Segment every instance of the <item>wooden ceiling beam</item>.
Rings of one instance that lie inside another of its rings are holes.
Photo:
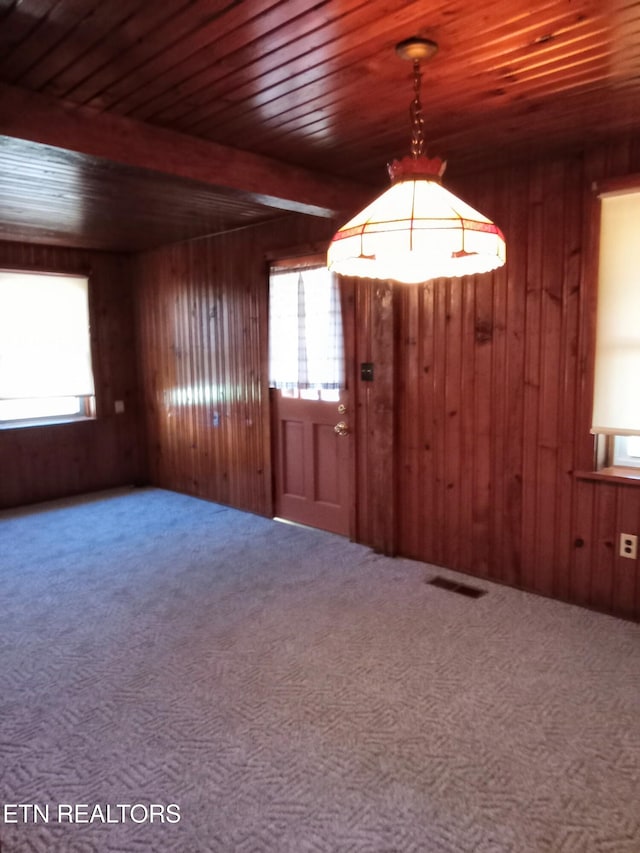
[[[0,134],[60,148],[122,164],[184,178],[236,192],[245,200],[288,211],[329,218],[354,209],[369,200],[372,191],[363,185],[343,179],[317,173],[272,159],[116,115],[103,113],[0,82]]]

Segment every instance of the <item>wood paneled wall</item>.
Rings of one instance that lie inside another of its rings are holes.
[[[292,216],[280,221],[141,254],[137,262],[137,311],[150,473],[154,484],[259,513],[272,514],[271,464],[267,364],[267,253],[331,237],[332,225],[323,220]]]
[[[126,257],[104,253],[0,242],[0,267],[90,273],[93,327],[95,341],[94,366],[99,418],[93,421],[38,427],[0,430],[0,508],[11,507],[140,481],[146,478],[138,409],[138,391],[131,282],[129,261]],[[125,401],[125,414],[114,415],[115,399]]]
[[[627,139],[585,154],[484,175],[457,188],[463,197],[496,220],[506,233],[509,264],[495,274],[462,280],[434,281],[419,287],[360,283],[355,286],[362,317],[355,322],[363,337],[364,352],[376,361],[376,384],[359,388],[359,494],[365,493],[367,506],[359,516],[359,537],[376,547],[552,596],[627,616],[640,616],[640,577],[638,563],[618,556],[619,532],[640,533],[640,486],[581,480],[574,473],[592,468],[593,445],[590,424],[593,283],[589,270],[590,252],[591,182],[597,178],[640,172],[640,140]],[[386,471],[386,483],[374,472]]]
[[[471,178],[452,188],[500,224],[507,237],[508,263],[501,271],[474,279],[433,282],[416,287],[352,280],[345,304],[353,306],[352,376],[362,361],[374,362],[374,382],[355,381],[352,418],[357,452],[356,539],[385,553],[400,554],[626,616],[640,616],[638,562],[617,557],[618,532],[640,533],[640,487],[577,479],[574,472],[590,468],[593,443],[589,430],[592,293],[587,285],[591,183],[596,178],[640,171],[640,141],[624,139],[591,152]],[[151,472],[154,483],[268,515],[272,511],[266,360],[267,301],[265,253],[330,237],[332,224],[292,217],[280,222],[141,255],[138,262],[138,315]]]

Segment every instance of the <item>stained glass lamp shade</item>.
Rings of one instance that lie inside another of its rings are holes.
[[[487,272],[504,265],[506,257],[505,241],[501,231],[493,222],[442,186],[441,180],[446,164],[439,158],[428,158],[423,154],[422,115],[419,94],[420,77],[419,60],[414,59],[415,98],[411,106],[413,127],[412,154],[388,165],[392,186],[339,229],[332,239],[328,254],[328,267],[341,275],[394,280],[410,283],[417,283],[440,277],[454,277]],[[405,44],[415,45],[416,39],[398,46],[398,51]],[[433,42],[427,43],[433,53]]]

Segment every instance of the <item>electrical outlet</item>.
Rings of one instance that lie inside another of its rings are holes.
[[[620,535],[620,541],[619,556],[631,559],[637,559],[637,542],[638,538],[637,535],[622,533]]]

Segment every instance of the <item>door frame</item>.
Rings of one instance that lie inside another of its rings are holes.
[[[356,347],[355,322],[355,284],[353,279],[337,276],[339,291],[343,326],[345,371],[345,384],[349,397],[349,410],[346,414],[349,424],[350,432],[348,444],[349,488],[348,506],[349,528],[348,538],[352,541],[358,541],[357,512],[358,473],[357,468],[358,414],[356,402],[357,396],[357,374],[355,361]],[[273,391],[268,384],[269,296],[269,277],[272,266],[294,266],[310,261],[326,263],[326,246],[313,245],[296,250],[266,254],[266,277],[267,283],[265,333],[266,350],[264,383],[267,393],[266,397],[267,405],[266,442],[268,449],[269,473],[269,516],[273,518],[275,514],[275,462],[276,458],[275,437],[272,427],[274,407],[272,395]]]

